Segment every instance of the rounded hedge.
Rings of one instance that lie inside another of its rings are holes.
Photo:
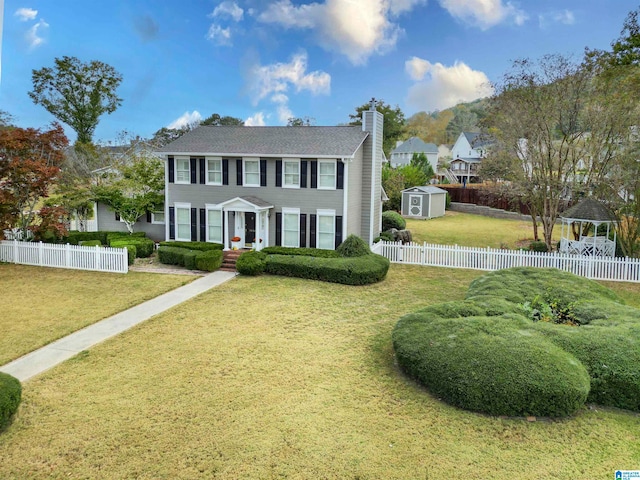
[[[219,269],[222,263],[223,259],[223,254],[222,250],[218,249],[213,249],[211,250],[207,250],[201,251],[196,255],[195,260],[195,265],[198,270],[207,271],[211,272]]]
[[[155,244],[153,240],[140,236],[133,236],[125,237],[117,236],[110,239],[109,246],[116,248],[123,248],[129,245],[132,245],[136,247],[136,256],[139,258],[145,258],[150,257],[154,250]]]
[[[6,426],[10,419],[17,409],[21,400],[21,385],[19,380],[8,374],[0,372],[0,430]]]
[[[404,230],[406,226],[406,222],[404,218],[398,213],[394,211],[390,210],[382,212],[382,230],[386,231],[394,228],[398,230]]]
[[[466,409],[497,415],[567,416],[573,413],[588,402],[640,411],[640,310],[626,306],[609,290],[595,282],[553,269],[514,268],[487,274],[471,282],[465,301],[431,306],[401,318],[393,330],[393,342],[399,364],[405,371],[447,402]],[[533,321],[526,306],[534,300],[549,307],[556,317],[550,321]],[[568,312],[576,321],[571,324],[553,323]]]
[[[256,276],[262,274],[265,270],[267,262],[267,255],[260,251],[250,251],[240,255],[236,262],[236,269],[241,274],[251,276]]]
[[[364,240],[359,237],[355,235],[351,234],[339,245],[336,251],[340,256],[345,257],[358,257],[367,255],[372,253],[369,246]]]
[[[96,239],[97,240],[90,240],[80,241],[79,244],[81,246],[102,246],[102,244],[100,240]]]

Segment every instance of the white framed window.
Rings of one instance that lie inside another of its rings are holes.
[[[165,215],[164,211],[159,211],[155,212],[151,212],[151,223],[154,224],[165,224]]]
[[[186,184],[190,183],[190,158],[175,158],[175,183],[179,183]]]
[[[317,248],[333,250],[335,247],[335,210],[317,210],[317,231],[316,233],[317,237],[316,242]]]
[[[179,241],[191,241],[191,224],[190,220],[191,210],[191,205],[187,203],[175,203],[175,239]]]
[[[244,177],[243,182],[243,186],[260,187],[260,164],[259,159],[254,159],[244,158],[243,161],[243,173]]]
[[[206,183],[209,185],[222,185],[222,158],[207,158],[207,164]]]
[[[207,205],[207,234],[206,241],[211,242],[219,243],[223,243],[223,213],[221,209],[216,208],[212,208]]]
[[[282,246],[289,247],[299,247],[300,231],[299,233],[300,221],[300,209],[288,208],[282,208]]]
[[[318,189],[336,189],[336,161],[318,161]]]
[[[288,188],[300,188],[300,161],[297,159],[283,159],[283,187]]]

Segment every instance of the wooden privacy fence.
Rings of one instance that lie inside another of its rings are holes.
[[[373,252],[386,257],[393,263],[397,263],[483,270],[490,271],[516,267],[555,268],[588,278],[598,280],[640,282],[640,259],[603,257],[553,253],[543,253],[526,251],[429,244],[420,245],[415,243],[405,244],[393,242],[380,241],[371,248]]]
[[[94,246],[77,246],[68,244],[64,245],[14,241],[0,241],[0,262],[51,267],[121,273],[128,273],[128,259],[127,250],[123,248],[117,248]]]

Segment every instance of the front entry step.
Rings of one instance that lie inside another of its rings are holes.
[[[223,252],[223,261],[220,270],[224,271],[228,271],[235,272],[236,270],[236,262],[238,257],[243,253],[249,250],[230,250]]]

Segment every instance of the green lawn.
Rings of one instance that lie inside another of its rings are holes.
[[[147,273],[131,272],[125,275],[27,266],[10,264],[0,264],[0,285],[2,312],[0,316],[0,366],[10,361],[81,328],[187,283],[194,277],[182,275],[163,275]]]
[[[525,240],[534,240],[532,221],[527,221],[504,219],[496,219],[488,217],[451,211],[447,211],[445,216],[428,220],[407,219],[407,229],[411,230],[414,241],[420,243],[427,242],[427,243],[499,248],[506,246],[512,249],[518,247],[517,243],[521,241],[527,248],[529,242],[522,242]],[[560,227],[558,224],[554,229],[554,239],[560,240]],[[539,237],[543,238],[542,227],[539,227]]]
[[[446,300],[461,299],[470,281],[483,272],[392,265],[387,280],[376,285],[353,287],[283,277],[239,277],[96,347],[25,384],[23,402],[12,425],[0,437],[0,478],[136,478],[140,479],[247,478],[425,479],[446,478],[501,479],[612,478],[616,469],[632,469],[640,465],[640,416],[627,412],[594,407],[562,421],[502,419],[470,413],[446,405],[398,372],[389,335],[399,316],[422,306]],[[637,297],[640,285],[612,284]]]

